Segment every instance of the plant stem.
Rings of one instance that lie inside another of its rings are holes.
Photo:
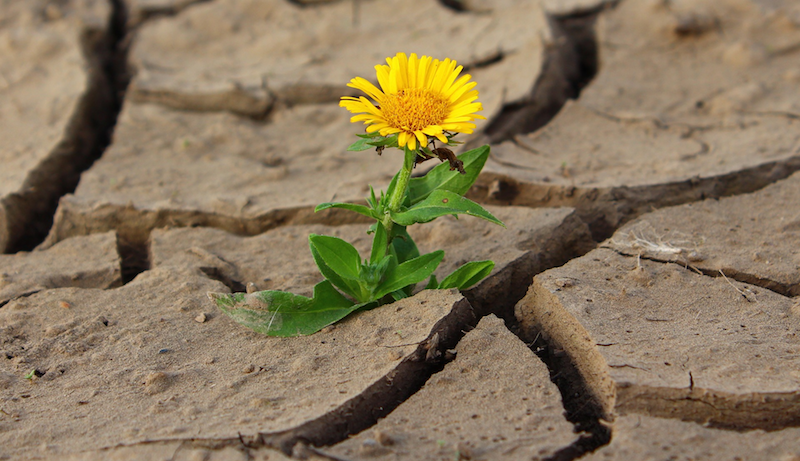
[[[397,182],[394,190],[392,196],[388,198],[388,208],[382,222],[387,233],[390,237],[393,223],[391,219],[390,212],[398,212],[404,200],[410,177],[416,160],[417,150],[411,150],[405,145],[404,150],[405,154],[403,166],[398,176]],[[391,236],[388,240],[388,244],[391,245]]]

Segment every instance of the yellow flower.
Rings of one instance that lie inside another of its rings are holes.
[[[358,77],[351,80],[348,86],[362,91],[378,104],[374,104],[365,97],[342,97],[340,105],[355,114],[350,122],[364,121],[367,133],[379,132],[382,137],[398,133],[398,144],[401,148],[407,145],[410,150],[416,149],[417,140],[422,148],[428,145],[428,136],[435,137],[445,144],[448,140],[443,131],[471,134],[475,127],[474,120],[486,118],[475,113],[482,110],[482,103],[476,102],[479,92],[473,89],[477,82],[470,82],[471,76],[467,75],[457,78],[464,68],[449,58],[441,62],[425,55],[419,58],[413,53],[408,57],[402,52],[386,60],[388,65],[375,65],[380,89],[364,78]]]

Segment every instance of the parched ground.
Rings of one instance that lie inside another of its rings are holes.
[[[800,3],[794,0],[460,0],[0,0],[0,459],[97,460],[615,460],[800,460]],[[359,128],[337,104],[352,76],[373,77],[373,66],[399,51],[456,59],[477,82],[486,120],[466,145],[491,144],[491,157],[469,195],[506,223],[507,230],[473,218],[443,219],[411,229],[421,251],[446,250],[439,276],[470,260],[493,259],[493,274],[470,290],[426,291],[391,305],[357,314],[310,337],[266,338],[232,322],[204,294],[275,288],[306,295],[321,278],[307,250],[309,233],[340,236],[364,252],[370,243],[363,220],[344,212],[312,212],[323,201],[362,201],[370,185],[383,189],[401,164],[398,155],[345,152]]]

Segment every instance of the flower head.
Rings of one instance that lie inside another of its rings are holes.
[[[408,57],[402,52],[386,60],[388,65],[375,65],[380,89],[364,78],[358,77],[351,80],[348,86],[362,91],[371,98],[376,104],[365,97],[342,97],[340,105],[355,114],[350,122],[364,121],[367,133],[379,132],[383,137],[398,133],[398,145],[402,148],[407,145],[411,150],[428,145],[428,136],[435,137],[444,143],[449,142],[444,132],[471,134],[475,127],[474,120],[486,118],[475,113],[483,109],[481,103],[477,102],[478,91],[473,89],[476,84],[468,74],[458,78],[463,68],[450,58],[440,61],[424,55],[419,58],[413,53]]]

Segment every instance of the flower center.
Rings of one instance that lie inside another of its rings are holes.
[[[390,126],[401,129],[407,132],[419,131],[429,126],[441,124],[446,118],[448,111],[448,102],[442,96],[427,89],[415,88],[401,90],[397,94],[390,95],[382,101],[381,108],[386,121]]]

